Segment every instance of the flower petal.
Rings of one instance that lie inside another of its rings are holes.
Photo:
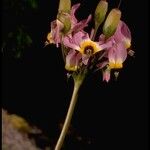
[[[89,37],[88,33],[82,31],[75,33],[73,36],[73,40],[76,45],[80,45],[81,41],[88,39],[89,39]]]
[[[109,65],[111,69],[116,68],[122,68],[122,64],[125,60],[127,56],[127,51],[123,43],[124,42],[120,43],[119,43],[111,48],[110,50],[109,48],[108,57],[109,61]]]
[[[71,13],[71,19],[73,24],[76,24],[78,21],[75,16],[75,14],[76,10],[80,7],[80,3],[73,5],[71,11],[70,15]]]
[[[127,25],[122,21],[120,21],[120,22],[115,33],[113,37],[117,43],[120,42],[124,42],[125,47],[128,48],[130,47],[131,43],[131,33]]]
[[[127,38],[131,40],[131,33],[127,25],[122,21],[120,22],[122,23],[121,30],[122,34]]]
[[[100,42],[99,44],[102,50],[103,49],[108,49],[112,47],[113,45],[112,41],[109,41],[105,43],[100,45]]]
[[[58,20],[56,20],[52,22],[51,25],[51,33],[52,39],[58,48],[59,45],[58,45],[61,41],[61,37],[60,32],[63,27],[63,24]]]
[[[115,64],[116,56],[116,51],[114,47],[113,47],[111,48],[110,48],[108,52],[108,56],[109,62],[113,63],[114,64]]]
[[[65,46],[79,51],[80,49],[80,43],[85,40],[89,39],[89,37],[88,33],[84,32],[85,31],[82,31],[78,32],[73,35],[71,35],[64,37],[63,41]]]
[[[73,37],[67,36],[65,38],[64,36],[63,42],[64,46],[69,47],[69,48],[79,50],[80,49],[79,45],[75,44],[73,39],[71,38]]]
[[[88,18],[81,21],[75,24],[72,30],[73,32],[77,32],[80,31],[84,28],[88,26],[88,24],[92,17],[93,16],[89,15]]]
[[[121,60],[123,63],[127,57],[127,51],[123,43],[119,43],[117,46],[116,51],[116,60]]]
[[[66,57],[66,65],[65,66],[66,70],[72,71],[76,71],[78,68],[78,66],[82,56],[80,56],[82,55],[74,50],[70,50],[67,56]]]

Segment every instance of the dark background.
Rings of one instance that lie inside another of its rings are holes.
[[[67,136],[64,148],[65,150],[72,149],[77,149],[92,150],[101,149],[105,150],[112,149],[122,149],[134,150],[132,149],[148,150],[148,76],[148,20],[148,0],[139,1],[123,0],[120,8],[122,11],[122,18],[128,25],[132,33],[132,48],[135,52],[135,57],[129,57],[125,62],[124,67],[121,71],[117,82],[115,81],[113,75],[111,80],[108,84],[103,82],[101,72],[93,74],[87,77],[80,91],[78,101],[73,118],[71,128],[71,134]],[[56,49],[54,45],[44,47],[44,43],[46,39],[47,34],[50,30],[50,22],[54,20],[57,14],[57,10],[59,1],[45,0],[38,2],[38,10],[34,12],[26,10],[25,17],[22,19],[33,40],[32,44],[29,48],[22,52],[22,56],[18,59],[14,58],[11,52],[4,52],[2,58],[2,107],[11,113],[15,113],[22,116],[31,123],[34,124],[43,130],[44,134],[50,138],[51,145],[54,146],[60,132],[60,125],[64,120],[69,103],[73,86],[72,81],[67,82],[66,75],[60,49]],[[89,13],[93,13],[96,6],[99,0],[72,0],[73,5],[74,4],[81,1],[81,7],[77,13],[78,19],[86,18]],[[2,14],[2,40],[5,35],[7,29],[12,25],[16,23],[8,13],[3,11]],[[109,9],[117,6],[118,0],[109,1]]]

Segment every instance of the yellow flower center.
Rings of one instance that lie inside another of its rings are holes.
[[[92,55],[100,51],[101,49],[99,45],[97,43],[90,40],[85,40],[81,42],[80,45],[80,51],[79,49],[80,53],[88,55]]]

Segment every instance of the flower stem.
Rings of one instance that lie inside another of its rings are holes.
[[[99,27],[98,25],[95,25],[95,28],[94,33],[92,39],[92,40],[96,40],[95,39],[97,32],[97,31]]]
[[[65,137],[71,122],[72,117],[74,110],[77,100],[78,94],[79,89],[82,83],[84,78],[76,78],[74,81],[74,88],[71,100],[68,111],[66,117],[62,130],[56,145],[55,148],[55,150],[60,150],[64,142]]]
[[[63,51],[65,51],[63,43],[61,45],[62,56],[65,63],[65,52]]]

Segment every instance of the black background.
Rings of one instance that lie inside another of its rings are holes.
[[[123,0],[120,8],[122,11],[122,18],[128,25],[132,33],[132,48],[135,52],[135,58],[129,57],[125,62],[124,67],[121,71],[117,82],[112,78],[108,84],[103,82],[101,72],[90,75],[85,81],[80,91],[78,101],[72,121],[72,126],[74,135],[67,139],[65,143],[65,150],[72,149],[96,150],[101,149],[105,150],[112,149],[122,149],[134,150],[132,149],[148,150],[148,67],[148,0],[139,1]],[[9,55],[2,55],[2,107],[6,109],[11,113],[15,113],[20,115],[27,119],[31,123],[36,125],[43,130],[46,135],[52,139],[52,144],[56,143],[60,130],[57,126],[64,121],[65,115],[69,104],[73,86],[72,81],[67,82],[66,78],[66,74],[60,50],[51,45],[44,48],[44,44],[47,34],[50,30],[50,22],[55,19],[57,13],[57,9],[59,1],[45,0],[39,2],[39,11],[33,14],[31,13],[28,18],[24,18],[30,32],[34,40],[31,48],[25,51],[21,59],[16,59]],[[89,13],[93,13],[96,6],[99,0],[72,0],[73,5],[74,4],[81,1],[81,6],[77,14],[78,18],[82,19],[87,17]],[[118,0],[109,1],[109,9],[117,6]],[[78,142],[73,139],[77,136],[81,136],[83,138],[83,142]],[[8,25],[3,17],[3,24]],[[4,25],[2,30],[5,30]]]

